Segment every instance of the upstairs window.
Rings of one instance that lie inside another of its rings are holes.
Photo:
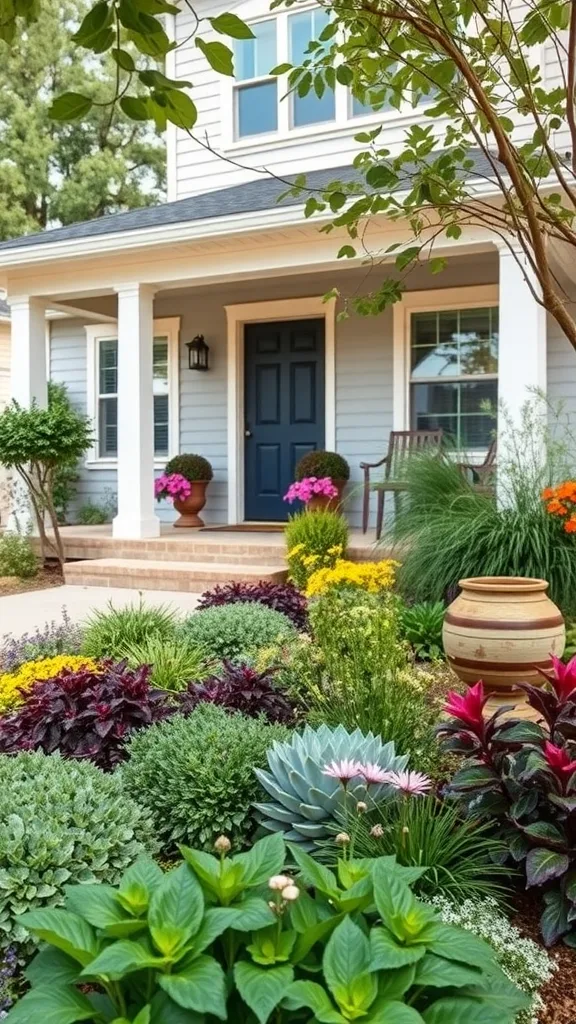
[[[277,64],[277,23],[274,18],[251,25],[255,38],[235,41],[235,73],[236,83],[234,88],[236,137],[240,138],[273,132],[278,129],[278,82],[275,77],[271,77],[269,73]]]
[[[291,15],[288,19],[289,29],[289,58],[291,63],[297,65],[306,60],[308,47],[311,41],[319,39],[321,33],[329,21],[328,12],[321,8],[316,8],[309,11]],[[312,89],[302,98],[295,91],[292,95],[292,125],[298,127],[335,120],[335,95],[333,90],[327,87],[321,97]]]

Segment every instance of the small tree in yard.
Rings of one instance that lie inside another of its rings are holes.
[[[79,414],[68,405],[60,402],[53,403],[46,409],[41,408],[35,403],[28,409],[22,407],[15,401],[0,414],[0,465],[16,471],[25,482],[38,527],[42,557],[55,556],[63,567],[65,557],[53,495],[54,480],[59,468],[79,458],[90,446],[92,439],[89,419]],[[46,519],[53,532],[53,537],[47,532]]]

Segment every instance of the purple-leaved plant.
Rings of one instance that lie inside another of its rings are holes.
[[[240,712],[252,717],[264,714],[270,722],[290,724],[294,719],[294,708],[283,693],[273,685],[274,668],[259,672],[247,663],[236,664],[229,661],[224,661],[219,675],[215,675],[199,683],[190,683],[186,691],[181,695],[179,711],[187,715],[203,702],[214,703],[228,710]]]
[[[197,610],[233,603],[239,603],[254,602],[262,604],[285,615],[299,631],[304,631],[308,628],[307,601],[303,594],[291,583],[276,583],[269,581],[260,581],[255,583],[241,582],[232,582],[222,586],[218,585],[202,594]]]

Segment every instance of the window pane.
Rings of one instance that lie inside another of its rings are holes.
[[[459,385],[455,383],[432,383],[412,385],[412,405],[416,415],[441,414],[449,414],[458,412],[458,391]]]
[[[168,395],[154,395],[154,451],[155,455],[167,455],[169,451],[169,399]]]
[[[237,133],[238,137],[250,136],[277,130],[277,81],[272,81],[250,86],[241,87],[237,91]]]
[[[273,19],[250,25],[255,38],[246,40],[234,40],[234,69],[236,79],[240,81],[268,75],[271,70],[277,63],[276,26],[276,21]]]
[[[168,394],[168,344],[167,340],[155,339],[153,347],[153,394],[160,395]]]
[[[360,116],[365,116],[375,113],[384,113],[394,109],[390,101],[389,92],[385,93],[382,89],[375,89],[366,94],[362,99],[353,95],[352,98],[351,113],[353,117]]]
[[[489,405],[496,413],[497,401],[498,384],[496,380],[480,380],[476,382],[462,382],[459,386],[460,390],[461,410],[462,414],[481,412],[487,414]]]
[[[99,345],[99,394],[116,394],[117,390],[118,344],[117,340],[109,339],[111,340],[102,340]]]
[[[306,59],[306,52],[311,41],[317,40],[329,20],[328,12],[320,8],[289,17],[289,25],[290,59],[295,64],[299,64]],[[303,97],[293,94],[293,123],[295,127],[334,120],[335,116],[335,98],[333,90],[327,88],[322,97],[318,97],[313,90]]]
[[[436,346],[431,345],[427,346],[419,346],[412,349],[412,378],[443,376],[460,375],[458,351],[457,345],[442,345]]]
[[[465,450],[482,449],[488,449],[494,438],[496,426],[495,420],[492,416],[482,415],[466,415],[461,417],[460,422],[460,437],[459,444],[461,448]]]
[[[99,401],[99,421],[98,425],[99,453],[99,457],[116,457],[118,453],[117,407],[117,398],[101,398]]]

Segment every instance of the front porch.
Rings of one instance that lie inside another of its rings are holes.
[[[160,590],[198,593],[215,585],[230,582],[284,581],[286,577],[285,546],[283,532],[252,531],[246,532],[206,528],[202,530],[175,529],[167,524],[161,524],[159,537],[151,539],[130,539],[113,537],[112,525],[96,526],[69,526],[61,529],[66,555],[65,582],[72,585],[118,587],[141,590]],[[348,558],[358,561],[387,557],[383,547],[376,548],[358,529],[350,532]]]

